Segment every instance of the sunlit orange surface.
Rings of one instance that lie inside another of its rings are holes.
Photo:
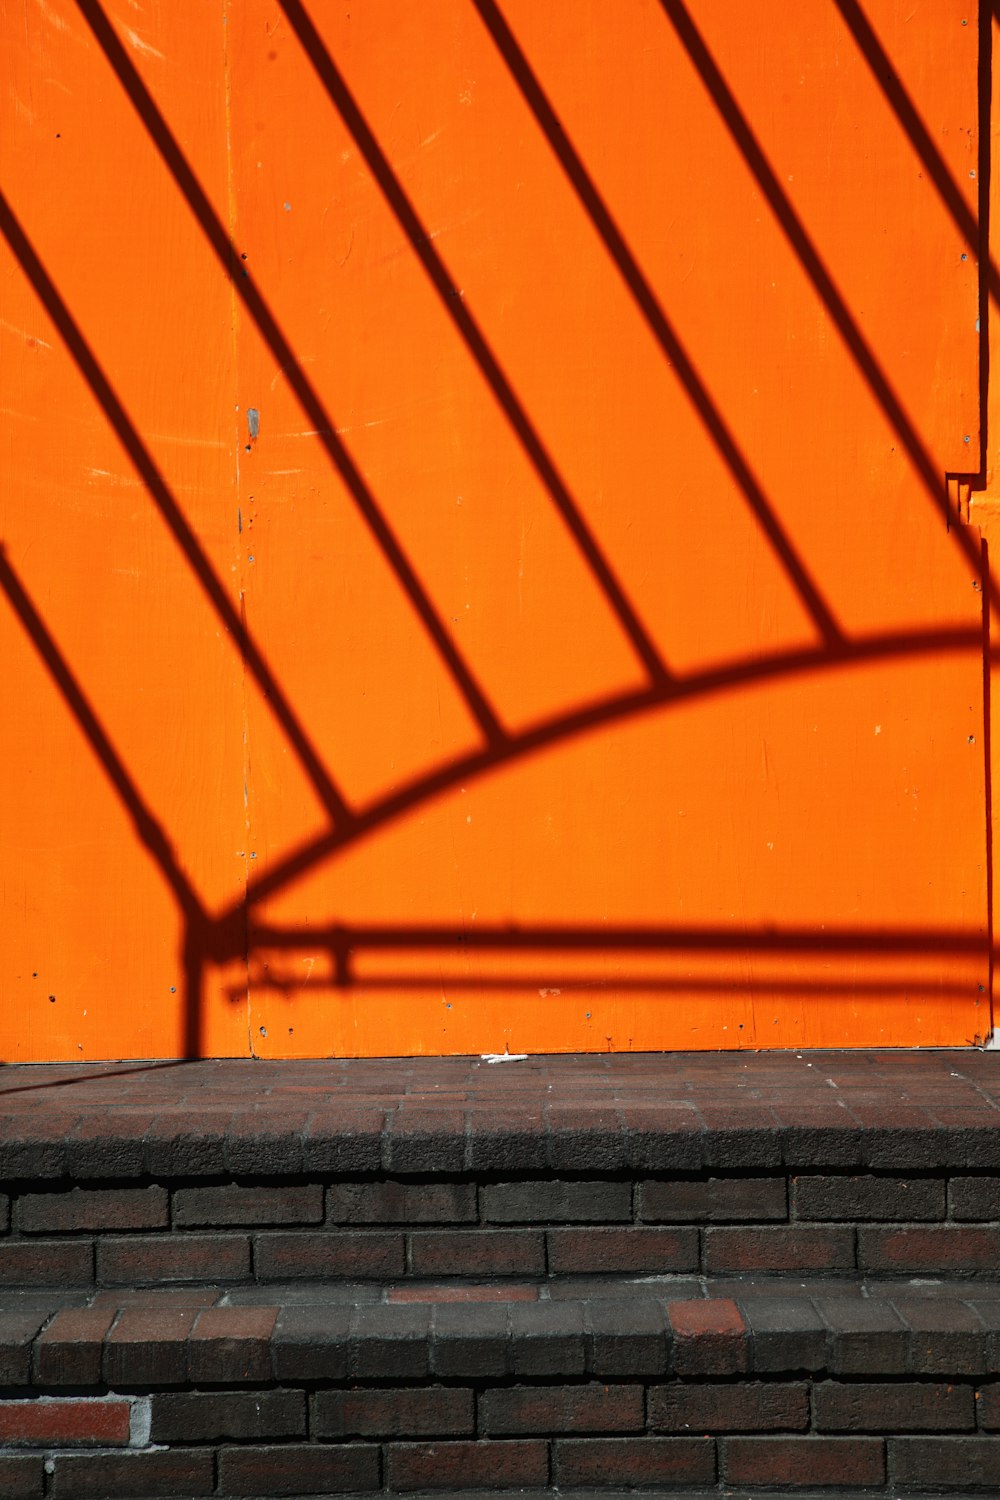
[[[949,0],[739,4],[726,0],[309,0],[3,0],[0,256],[0,648],[6,699],[0,767],[0,1057],[16,1060],[212,1055],[294,1056],[841,1045],[966,1045],[991,1031],[984,579],[965,477],[980,470],[979,59],[975,8]]]

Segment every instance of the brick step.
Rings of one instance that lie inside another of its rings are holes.
[[[1000,1493],[1000,1060],[994,1054],[817,1054],[738,1056],[551,1058],[494,1065],[474,1059],[264,1065],[240,1063],[0,1069],[0,1495],[106,1500],[113,1497],[534,1492],[546,1496],[619,1491],[752,1495]]]
[[[744,1296],[642,1297],[625,1281],[614,1294],[575,1300],[504,1300],[495,1285],[450,1286],[446,1300],[427,1288],[425,1301],[345,1303],[316,1294],[289,1304],[249,1305],[218,1289],[94,1293],[84,1305],[67,1306],[38,1295],[10,1296],[0,1317],[0,1494],[41,1496],[46,1477],[57,1500],[142,1495],[404,1494],[423,1490],[672,1487],[827,1490],[851,1486],[884,1496],[939,1489],[1000,1490],[1000,1290],[927,1288],[871,1297],[860,1284],[833,1293],[791,1283],[782,1297],[752,1287]]]

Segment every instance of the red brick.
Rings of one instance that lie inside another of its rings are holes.
[[[443,1231],[415,1231],[409,1237],[411,1271],[415,1276],[510,1276],[543,1275],[546,1268],[544,1234],[536,1230],[447,1230]]]
[[[42,1496],[44,1481],[43,1460],[41,1456],[27,1455],[6,1455],[0,1455],[0,1494],[7,1500],[32,1500]]]
[[[397,1443],[386,1446],[386,1484],[389,1491],[544,1488],[548,1481],[548,1450],[545,1441],[521,1439],[502,1442],[480,1441],[462,1441],[427,1443]]]
[[[45,1240],[25,1239],[0,1242],[0,1286],[54,1286],[92,1284],[93,1280],[93,1245],[89,1239],[65,1239]]]
[[[298,1443],[270,1446],[225,1447],[219,1451],[219,1494],[226,1496],[298,1496],[373,1491],[379,1486],[379,1451],[375,1445],[346,1444],[326,1445]]]
[[[268,1381],[271,1377],[270,1339],[278,1314],[278,1307],[236,1306],[210,1308],[199,1313],[188,1341],[188,1376],[193,1383],[230,1384]]]
[[[723,1437],[720,1441],[720,1476],[731,1485],[766,1485],[777,1488],[795,1485],[881,1485],[886,1479],[885,1445],[879,1437]]]
[[[650,1386],[647,1395],[648,1424],[651,1430],[698,1433],[782,1430],[805,1430],[809,1424],[809,1388],[803,1383],[742,1382],[735,1385],[677,1382],[659,1386]]]
[[[99,1383],[101,1376],[102,1342],[116,1315],[115,1309],[108,1307],[62,1309],[36,1339],[33,1355],[33,1377],[36,1384],[85,1386]]]
[[[213,1456],[211,1450],[176,1449],[133,1452],[82,1454],[60,1453],[55,1456],[50,1493],[52,1500],[132,1500],[136,1497],[171,1496],[197,1497],[213,1495],[214,1491]]]
[[[474,1394],[470,1388],[429,1386],[410,1388],[365,1388],[343,1391],[319,1391],[312,1396],[310,1430],[312,1435],[320,1438],[371,1437],[392,1438],[430,1436],[471,1435],[474,1431]]]
[[[157,1309],[125,1308],[105,1340],[103,1369],[106,1380],[110,1386],[182,1385],[187,1379],[186,1343],[198,1312],[194,1309]]]
[[[554,1274],[697,1271],[699,1267],[699,1242],[697,1229],[647,1228],[630,1226],[621,1228],[555,1229],[548,1232],[549,1270]]]
[[[323,1190],[320,1184],[284,1185],[274,1187],[246,1186],[230,1183],[225,1185],[178,1188],[173,1193],[173,1223],[180,1227],[227,1226],[251,1226],[320,1223],[323,1217]]]
[[[792,1486],[865,1486],[882,1484],[885,1479],[884,1443],[879,1438],[831,1438],[806,1436],[802,1437],[732,1437],[719,1439],[720,1473],[723,1480],[736,1485],[761,1485],[773,1488]]]
[[[250,1275],[250,1242],[246,1235],[205,1235],[170,1233],[157,1236],[134,1236],[98,1240],[97,1277],[101,1283],[130,1285],[135,1283],[245,1281]]]
[[[643,1389],[640,1385],[608,1385],[591,1383],[584,1385],[525,1386],[488,1390],[481,1395],[479,1405],[479,1429],[487,1435],[566,1433],[625,1433],[642,1431],[644,1426]]]
[[[814,1425],[818,1431],[889,1432],[958,1430],[974,1428],[976,1419],[972,1387],[942,1383],[904,1382],[852,1383],[822,1382],[815,1385],[813,1391]]]
[[[43,1447],[86,1446],[125,1446],[129,1443],[131,1402],[118,1398],[42,1398],[31,1400],[0,1401],[0,1445]]]
[[[995,1493],[1000,1489],[1000,1439],[989,1437],[901,1437],[888,1439],[890,1477],[895,1486],[919,1489],[935,1488],[968,1490],[988,1488]]]
[[[673,1333],[673,1368],[682,1375],[725,1374],[746,1371],[749,1365],[747,1331],[744,1321],[735,1302],[728,1298],[671,1301],[667,1305],[667,1314]]]
[[[726,1272],[759,1271],[765,1272],[847,1270],[855,1267],[855,1229],[844,1226],[828,1227],[787,1226],[780,1228],[711,1228],[705,1231],[706,1269],[711,1275]]]
[[[404,1234],[375,1231],[342,1232],[332,1231],[317,1233],[304,1231],[296,1234],[265,1233],[256,1237],[254,1245],[255,1270],[258,1280],[269,1281],[303,1278],[320,1280],[326,1277],[344,1277],[370,1279],[401,1276],[405,1270]]]
[[[995,1274],[1000,1258],[1000,1229],[944,1225],[901,1229],[863,1228],[859,1230],[859,1264],[863,1270],[878,1272],[974,1272]]]
[[[666,1223],[784,1220],[787,1216],[785,1177],[740,1177],[699,1180],[647,1180],[639,1185],[637,1217],[645,1221]]]
[[[703,1485],[714,1483],[716,1470],[715,1442],[707,1437],[665,1438],[644,1436],[636,1438],[557,1439],[553,1445],[553,1482],[560,1487],[626,1488],[684,1484]]]
[[[143,1189],[73,1189],[67,1192],[23,1195],[16,1204],[16,1221],[18,1228],[24,1233],[53,1233],[92,1230],[135,1230],[165,1228],[168,1223],[168,1194],[163,1187],[151,1186]]]

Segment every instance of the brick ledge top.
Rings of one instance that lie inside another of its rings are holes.
[[[748,1373],[765,1379],[796,1372],[850,1379],[917,1377],[989,1379],[1000,1371],[1000,1301],[971,1288],[965,1294],[866,1296],[841,1294],[770,1296],[635,1297],[624,1288],[617,1297],[551,1301],[439,1300],[351,1304],[326,1301],[282,1303],[280,1294],[251,1304],[201,1303],[194,1295],[97,1294],[87,1307],[23,1302],[0,1311],[0,1342],[9,1386],[42,1389],[70,1382],[119,1389],[194,1384],[251,1385],[317,1380],[432,1380],[481,1377],[588,1380],[725,1378]]]
[[[535,1057],[494,1064],[479,1058],[376,1059],[269,1062],[239,1060],[0,1066],[0,1175],[41,1177],[293,1172],[685,1171],[753,1167],[995,1168],[1000,1165],[1000,1054],[973,1051],[808,1051],[804,1052],[627,1054]]]

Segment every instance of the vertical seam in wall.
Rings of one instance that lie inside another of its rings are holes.
[[[249,803],[251,771],[249,737],[246,652],[241,650],[241,683],[240,687],[245,850],[242,876],[243,890],[242,955],[244,977],[248,1055],[254,1053],[250,1009],[249,950],[249,918],[246,898],[249,880],[249,851],[251,846],[250,807]],[[237,505],[237,576],[239,610],[242,623],[246,627],[244,546],[242,542],[242,522],[239,423],[237,413],[239,406],[239,342],[238,333],[239,305],[234,281],[236,266],[231,263],[229,271],[231,353],[233,376],[233,449],[235,469],[235,494]],[[231,0],[222,0],[223,59],[227,208],[227,226],[230,243],[236,244],[236,200],[233,165],[231,63],[229,28],[231,16]]]

